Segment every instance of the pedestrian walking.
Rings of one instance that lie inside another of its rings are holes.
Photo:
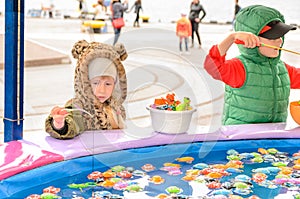
[[[189,19],[191,22],[192,27],[191,44],[191,48],[194,47],[194,33],[195,33],[198,40],[199,48],[201,48],[201,44],[202,45],[199,33],[199,24],[206,15],[206,12],[203,7],[200,3],[200,0],[193,0],[190,6],[190,10]],[[202,15],[200,18],[200,14],[202,13]]]
[[[128,0],[126,0],[122,3],[121,4],[121,0],[112,0],[111,7],[112,17],[112,21],[116,19],[123,19],[124,12],[128,9]],[[113,45],[115,45],[117,43],[120,36],[122,27],[114,27],[114,38]]]
[[[139,22],[140,15],[140,11],[143,11],[142,7],[142,3],[141,0],[136,0],[134,4],[130,9],[128,12],[131,12],[132,9],[134,9],[134,14],[135,12],[136,16],[133,26],[134,27],[140,27]]]

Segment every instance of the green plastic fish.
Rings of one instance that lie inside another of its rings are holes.
[[[82,191],[83,188],[92,187],[92,186],[96,186],[96,183],[94,182],[86,182],[88,183],[83,183],[77,184],[73,183],[68,185],[69,189],[70,188],[80,189]]]

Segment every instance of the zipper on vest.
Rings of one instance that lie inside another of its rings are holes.
[[[273,94],[274,96],[273,105],[274,103],[272,111],[271,120],[270,122],[273,122],[274,121],[274,117],[277,109],[277,93],[275,92],[276,90],[275,86],[275,82],[276,76],[274,67],[270,61],[271,58],[268,59],[269,63],[270,67],[271,67],[272,75],[273,79],[272,77],[273,85]]]

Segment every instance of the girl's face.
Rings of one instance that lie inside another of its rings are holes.
[[[114,89],[115,83],[113,77],[109,76],[97,76],[90,80],[91,85],[93,92],[93,93],[98,99],[101,103],[103,103],[108,99],[110,98]]]
[[[278,56],[279,54],[279,50],[277,49],[275,49],[263,46],[260,46],[259,48],[259,52],[263,55],[267,57],[274,58]],[[283,41],[282,38],[275,39],[271,40],[273,39],[268,39],[261,37],[259,37],[261,43],[262,43],[278,47],[279,49],[281,46]]]

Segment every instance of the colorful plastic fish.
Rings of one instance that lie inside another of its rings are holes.
[[[43,189],[43,193],[50,193],[55,194],[59,193],[61,189],[59,188],[57,188],[53,186],[49,186],[49,187]]]
[[[177,168],[177,169],[172,170],[168,171],[168,175],[173,175],[171,176],[180,175],[182,174],[182,171],[181,170]]]
[[[174,167],[181,168],[181,165],[179,164],[172,163],[166,162],[168,163],[164,163],[163,166],[166,167]]]
[[[135,176],[142,177],[146,175],[148,175],[143,171],[139,170],[135,170],[131,173]]]
[[[118,171],[117,176],[118,176],[122,178],[128,179],[132,177],[132,173],[129,172],[125,170],[123,170],[119,172]]]
[[[41,199],[41,196],[37,194],[32,194],[28,196],[24,199]]]
[[[162,177],[158,175],[155,175],[150,178],[149,179],[150,182],[156,184],[161,184],[165,182],[165,181]]]
[[[231,173],[242,173],[243,171],[243,170],[236,168],[228,168],[224,171]]]
[[[124,168],[126,167],[119,165],[113,167],[112,166],[111,171],[116,172],[120,172],[126,169]]]
[[[169,194],[178,194],[182,193],[183,190],[180,188],[176,186],[170,186],[166,188],[166,192]]]
[[[125,190],[129,184],[125,181],[120,181],[116,183],[115,183],[113,187],[115,190]]]
[[[111,178],[116,176],[116,173],[111,171],[112,170],[107,170],[109,171],[106,171],[102,173],[103,177],[107,179],[107,178]]]
[[[271,149],[267,149],[268,153],[273,154],[273,155],[277,153],[278,151],[278,150],[274,148],[269,148]]]
[[[155,198],[160,199],[165,199],[169,197],[167,194],[160,194],[155,197]]]
[[[102,173],[98,171],[95,171],[91,173],[86,177],[91,180],[95,180],[96,181],[98,179],[103,177]]]
[[[221,189],[216,189],[218,190],[214,190],[208,195],[223,195],[229,197],[230,194],[232,194],[232,191],[231,190]]]
[[[185,176],[181,178],[183,180],[188,182],[191,181],[195,180],[197,176],[191,175],[185,175]]]
[[[267,179],[267,175],[263,173],[254,173],[252,176],[252,180],[257,183],[260,183],[266,180]]]
[[[184,157],[176,158],[175,160],[179,162],[185,162],[190,164],[191,163],[194,161],[194,158],[189,156]]]
[[[250,182],[251,182],[251,177],[248,177],[250,176],[243,174],[239,174],[241,175],[237,175],[234,179],[236,180],[234,181],[243,182],[247,182],[245,183]]]
[[[143,188],[138,185],[130,185],[126,187],[126,190],[130,192],[139,192],[143,191]]]
[[[62,198],[56,195],[57,194],[48,193],[44,193],[40,195],[40,198],[43,199],[53,199]]]
[[[249,189],[250,187],[250,185],[244,182],[236,182],[233,184],[233,188],[234,187],[238,189]]]
[[[107,180],[106,180],[103,182],[97,185],[103,186],[101,187],[109,188],[113,187],[116,183],[116,182],[109,179]]]
[[[148,172],[152,171],[156,169],[152,164],[146,164],[141,167],[144,171]]]
[[[77,184],[73,183],[68,185],[69,188],[77,188],[81,190],[81,192],[83,188],[92,187],[92,186],[96,186],[96,183],[92,182],[87,182],[89,183],[83,183]]]
[[[198,163],[194,165],[193,164],[193,169],[197,169],[201,170],[205,168],[208,168],[210,166],[208,164],[204,163]]]
[[[210,189],[219,189],[220,188],[222,184],[221,183],[216,181],[211,181],[213,182],[209,182],[205,185]]]

